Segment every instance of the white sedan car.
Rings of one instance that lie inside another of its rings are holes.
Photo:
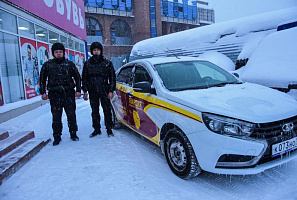
[[[290,95],[262,86],[243,82],[228,72],[210,62],[196,58],[186,57],[166,57],[162,58],[150,58],[131,62],[120,68],[117,72],[117,85],[116,94],[112,101],[112,105],[117,121],[114,126],[118,128],[121,124],[125,125],[161,147],[170,168],[177,176],[187,179],[197,175],[203,170],[214,173],[243,175],[248,174],[255,174],[289,161],[297,156],[297,102]]]

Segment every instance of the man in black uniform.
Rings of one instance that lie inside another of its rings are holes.
[[[50,101],[52,117],[52,125],[54,141],[53,144],[54,146],[59,144],[61,140],[62,130],[62,113],[64,107],[67,117],[69,130],[71,139],[74,141],[78,141],[79,139],[76,133],[78,129],[76,119],[76,108],[75,97],[79,98],[81,95],[81,82],[80,75],[74,63],[70,61],[65,59],[65,47],[60,43],[54,43],[52,47],[52,54],[54,58],[44,63],[41,70],[40,75],[40,91],[43,100],[49,99]],[[48,96],[46,93],[46,87],[48,91]],[[74,83],[73,77],[76,81]],[[76,88],[76,91],[73,89]]]
[[[90,47],[91,53],[93,55],[89,60],[85,62],[82,74],[82,88],[84,92],[84,99],[88,101],[88,92],[90,99],[90,104],[92,111],[92,123],[94,130],[90,137],[93,137],[97,135],[101,134],[100,117],[99,110],[100,102],[103,109],[104,114],[105,124],[108,136],[114,136],[111,129],[113,124],[112,120],[110,99],[114,98],[113,97],[113,93],[115,90],[116,84],[115,71],[113,65],[111,61],[103,57],[103,49],[102,45],[98,42],[93,42]]]

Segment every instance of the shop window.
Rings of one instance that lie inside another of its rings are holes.
[[[73,40],[69,38],[68,41],[68,45],[69,49],[72,49],[73,51],[74,47],[74,43]]]
[[[84,44],[80,44],[80,52],[84,52]]]
[[[20,50],[19,41],[18,37],[8,34],[0,32],[0,58],[1,56],[0,62],[2,78],[1,82],[3,93],[5,103],[11,103],[19,101],[25,99],[24,86],[22,71],[20,54]]]
[[[59,34],[55,33],[56,32],[49,31],[49,42],[53,44],[53,43],[60,42],[59,38]]]
[[[78,51],[80,50],[79,45],[79,43],[77,42],[75,42],[75,50]]]
[[[60,39],[61,43],[66,47],[64,48],[68,48],[68,44],[67,39],[65,36],[60,35]]]
[[[104,0],[103,8],[112,9],[113,8],[112,5],[111,0]]]
[[[103,43],[103,41],[102,32],[99,24],[98,21],[93,18],[89,17],[87,17],[86,20],[87,39],[87,43],[90,44],[93,42],[98,42]]]
[[[126,21],[120,20],[116,20],[111,24],[110,31],[111,38],[110,40],[112,45],[130,45],[131,43],[131,29],[129,25]]]
[[[44,28],[37,25],[36,26],[36,39],[39,40],[46,42],[48,42],[48,33],[47,29]]]
[[[98,22],[96,22],[98,21],[92,18],[88,17],[86,19],[86,25],[87,35],[90,36],[102,36],[101,28],[100,27]]]
[[[18,25],[19,34],[23,36],[31,38],[35,38],[35,33],[34,24],[28,21],[21,18],[19,18],[19,27]]]
[[[2,29],[13,33],[17,33],[17,23],[16,16],[15,16],[4,11],[0,10],[0,29]]]
[[[155,9],[156,11],[155,6],[156,6],[155,4],[155,0],[150,0],[150,20],[151,36],[152,38],[157,36],[156,29],[156,13]]]

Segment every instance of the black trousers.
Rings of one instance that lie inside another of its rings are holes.
[[[76,118],[76,110],[75,95],[75,91],[73,90],[69,90],[65,91],[50,91],[49,94],[49,98],[51,107],[52,119],[52,123],[53,135],[61,135],[62,133],[62,117],[63,107],[65,111],[67,118],[69,130],[70,134],[71,132],[75,132],[78,130]]]
[[[104,116],[105,125],[107,130],[110,129],[112,129],[113,122],[112,121],[111,106],[110,101],[107,94],[104,94],[96,92],[89,91],[90,104],[92,111],[92,125],[95,130],[99,130],[101,128],[100,121],[99,107],[101,101],[101,106],[103,110]]]

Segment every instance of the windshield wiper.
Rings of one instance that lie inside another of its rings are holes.
[[[222,87],[228,84],[242,84],[242,82],[235,81],[233,82],[224,82],[212,85],[209,85],[209,87]]]
[[[207,86],[194,86],[196,87],[191,87],[176,89],[169,89],[172,91],[181,91],[188,90],[201,89],[205,89],[209,87]]]
[[[222,87],[228,84],[241,84],[244,82],[240,82],[236,81],[234,82],[224,82],[212,85],[211,85],[195,86],[191,87],[171,89],[168,90],[173,91],[182,91],[187,90],[202,89],[206,89],[212,87]]]

